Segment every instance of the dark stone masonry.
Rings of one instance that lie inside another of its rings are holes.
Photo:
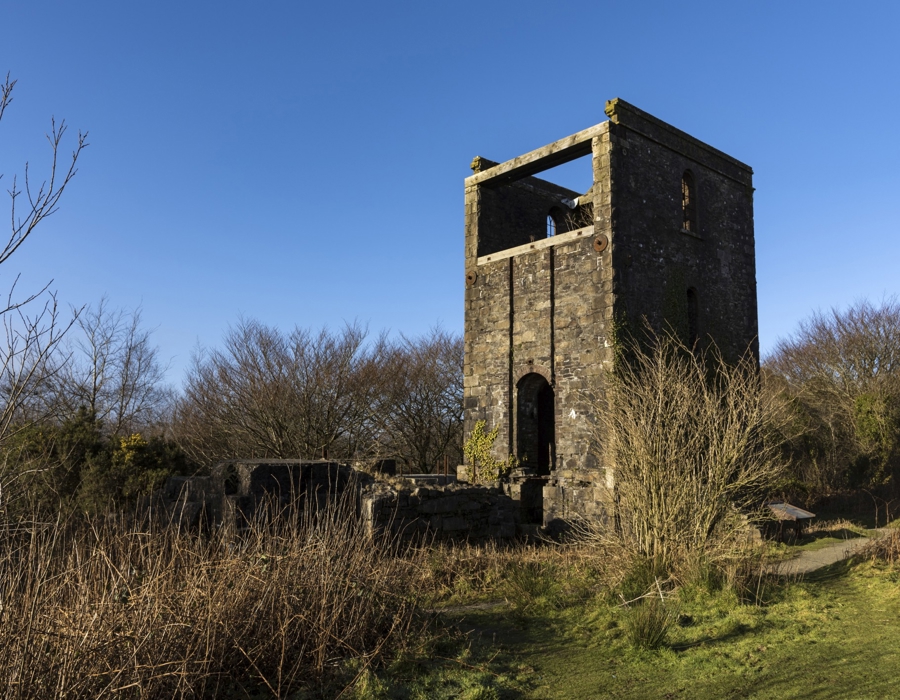
[[[523,534],[519,503],[511,498],[499,487],[449,485],[436,487],[378,484],[367,489],[362,495],[362,516],[370,533],[389,533],[405,540],[440,541],[461,541],[476,542],[490,540],[507,540]]]
[[[690,347],[715,342],[727,358],[736,358],[749,349],[758,355],[752,172],[750,167],[617,98],[606,104],[607,121],[502,164],[475,157],[465,188],[465,434],[469,436],[476,422],[484,419],[487,431],[500,426],[494,457],[517,456],[521,464],[505,490],[520,503],[523,521],[552,528],[578,516],[604,518],[613,492],[614,470],[603,461],[602,440],[592,442],[593,412],[621,337],[648,324],[657,331],[672,328]],[[574,192],[535,177],[540,172],[582,157],[591,159],[594,185],[585,193]]]
[[[174,523],[193,529],[224,527],[238,533],[257,518],[265,520],[273,513],[284,516],[298,509],[316,514],[329,504],[340,501],[361,519],[369,536],[391,535],[405,541],[465,541],[504,540],[529,533],[521,525],[520,504],[498,486],[488,487],[455,484],[456,478],[436,475],[413,475],[409,478],[376,476],[341,463],[329,461],[252,459],[226,461],[215,466],[209,477],[171,477],[158,494],[155,505]]]

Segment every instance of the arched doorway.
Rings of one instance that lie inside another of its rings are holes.
[[[554,390],[545,377],[537,373],[529,373],[522,377],[517,384],[517,454],[520,461],[524,462],[523,466],[533,468],[538,476],[548,476],[555,460],[555,427]]]

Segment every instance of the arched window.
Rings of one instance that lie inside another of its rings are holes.
[[[698,301],[696,289],[690,287],[687,291],[687,329],[688,333],[687,338],[688,349],[695,350],[699,337]]]
[[[683,173],[682,180],[682,208],[683,214],[682,229],[697,233],[696,212],[696,190],[693,176],[689,169]]]
[[[562,213],[559,208],[553,207],[547,215],[547,236],[548,238],[556,235],[561,232],[560,225],[562,221]]]

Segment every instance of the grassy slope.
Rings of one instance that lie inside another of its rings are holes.
[[[900,587],[896,573],[867,564],[852,567],[842,563],[772,593],[772,602],[764,607],[738,604],[731,594],[687,591],[677,606],[682,622],[671,632],[668,647],[658,651],[637,651],[630,647],[622,631],[627,612],[600,601],[538,606],[520,614],[507,606],[450,615],[468,635],[468,641],[457,646],[458,661],[420,667],[417,680],[409,685],[401,683],[383,695],[394,697],[529,698],[799,698],[890,698],[900,696]]]
[[[900,614],[900,598],[897,585],[886,577],[860,574],[793,586],[780,601],[766,608],[721,605],[721,601],[697,601],[684,607],[694,614],[694,624],[673,632],[670,650],[637,653],[620,644],[604,643],[602,634],[585,634],[545,654],[524,653],[523,660],[533,659],[537,675],[545,676],[529,696],[547,698],[670,698],[674,697],[697,698],[755,697],[760,698],[896,698],[900,681]]]

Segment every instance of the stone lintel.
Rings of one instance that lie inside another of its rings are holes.
[[[608,122],[601,123],[555,142],[500,164],[478,172],[466,178],[465,183],[467,187],[481,184],[500,185],[530,176],[592,153],[592,139],[608,130]]]
[[[488,255],[477,258],[477,265],[479,266],[505,259],[568,243],[588,237],[594,233],[594,226],[588,226],[554,236],[504,250]]]

